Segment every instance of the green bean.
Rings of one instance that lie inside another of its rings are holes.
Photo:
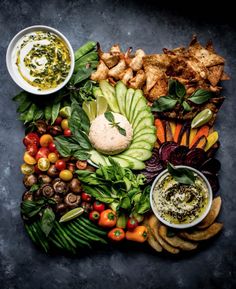
[[[107,233],[106,231],[100,228],[89,220],[81,216],[80,219],[80,221],[84,223],[85,227],[86,225],[90,227],[90,228],[94,228],[98,233],[102,235],[106,235]]]
[[[77,50],[76,51],[74,54],[75,56],[75,61],[76,61],[86,54],[90,51],[96,47],[97,43],[93,41],[89,41],[86,43]]]
[[[107,234],[107,232],[103,231],[98,228],[94,226],[91,226],[91,224],[89,224],[85,221],[83,220],[86,220],[81,218],[76,221],[79,223],[79,224],[85,226],[83,227],[88,227],[91,231],[91,232],[106,236]]]
[[[55,222],[56,226],[63,236],[68,242],[72,247],[76,248],[76,245],[75,244],[67,234],[62,226],[57,222]]]
[[[29,227],[26,223],[25,225],[25,228],[32,241],[36,244],[39,245],[39,243],[38,243],[34,234],[31,230],[30,225]]]
[[[78,246],[82,247],[86,246],[90,248],[91,248],[91,245],[89,244],[90,243],[84,240],[82,240],[80,235],[75,233],[73,230],[69,230],[69,228],[65,229],[70,232],[68,232],[68,233],[70,237],[74,239],[78,245]]]

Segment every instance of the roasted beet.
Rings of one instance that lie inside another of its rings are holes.
[[[159,157],[163,162],[165,164],[170,160],[170,156],[171,152],[172,152],[179,146],[174,142],[167,142],[163,143],[159,149]]]
[[[184,146],[177,146],[170,154],[170,156],[169,161],[174,165],[181,165],[181,164],[183,165],[185,161],[185,158],[187,154],[189,151],[188,147]]]
[[[203,171],[207,171],[211,173],[215,174],[220,170],[221,166],[221,165],[220,161],[214,158],[210,158],[208,159],[201,165],[200,169]]]
[[[211,173],[206,171],[202,171],[202,172],[205,176],[209,182],[212,188],[213,193],[216,193],[219,189],[219,181],[217,175]]]
[[[198,168],[206,161],[207,157],[207,156],[204,150],[199,148],[194,148],[189,151],[186,156],[185,163],[186,165],[191,167]]]

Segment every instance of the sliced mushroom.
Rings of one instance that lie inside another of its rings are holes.
[[[45,184],[41,187],[41,191],[43,195],[44,196],[49,198],[53,196],[55,192],[54,191],[53,186],[49,184]]]
[[[56,180],[58,181],[53,182],[53,188],[56,193],[61,194],[65,194],[67,193],[69,189],[66,183],[62,181],[59,179]]]
[[[51,198],[58,204],[62,202],[62,199],[60,195],[56,194]]]
[[[76,207],[80,204],[81,200],[81,196],[73,194],[74,193],[69,193],[69,195],[68,193],[64,199],[65,204],[69,207],[71,208],[75,208]]]
[[[30,188],[32,186],[38,182],[36,181],[38,181],[36,176],[32,174],[30,175],[25,175],[23,181],[24,184],[26,188]]]

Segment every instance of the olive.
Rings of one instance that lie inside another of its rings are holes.
[[[80,193],[81,191],[82,190],[80,181],[76,178],[74,178],[70,181],[69,186],[70,191],[72,191],[74,193]]]
[[[40,174],[38,178],[39,180],[40,181],[45,184],[47,184],[51,183],[52,179],[47,175],[41,174],[41,176]]]
[[[24,184],[26,188],[28,188],[32,186],[37,183],[37,177],[35,175],[31,174],[29,175],[25,175],[23,181]]]
[[[48,176],[49,176],[53,178],[57,177],[59,175],[59,171],[56,169],[55,165],[51,165],[48,170],[47,172]]]

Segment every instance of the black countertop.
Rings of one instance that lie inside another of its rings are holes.
[[[236,153],[234,149],[236,142],[236,100],[235,96],[236,86],[236,33],[230,7],[222,2],[216,12],[203,6],[198,6],[199,2],[189,2],[187,7],[183,4],[154,4],[158,1],[97,1],[93,0],[81,1],[49,1],[41,0],[15,1],[5,0],[0,2],[0,92],[0,173],[0,288],[4,289],[75,288],[91,289],[100,288],[187,288],[236,288],[235,264],[236,252],[236,232],[235,228],[236,214],[236,197],[235,193],[236,183]],[[224,94],[226,99],[218,115],[216,126],[220,133],[221,148],[217,154],[223,165],[220,174],[221,194],[223,201],[223,207],[220,218],[224,223],[224,230],[220,235],[206,244],[198,252],[175,257],[158,254],[148,248],[132,244],[128,247],[102,249],[74,258],[59,255],[49,256],[35,248],[25,233],[19,213],[19,206],[23,190],[22,177],[19,168],[22,162],[23,147],[22,140],[24,131],[21,123],[17,120],[16,105],[11,99],[20,90],[12,81],[7,71],[5,63],[5,55],[8,43],[19,30],[34,24],[43,24],[57,28],[68,37],[75,49],[89,39],[98,40],[104,49],[108,49],[113,43],[120,43],[124,50],[129,46],[145,49],[146,53],[160,52],[163,47],[171,48],[188,43],[193,33],[197,34],[200,41],[205,42],[209,39],[213,39],[217,52],[227,59],[226,70],[231,76],[231,81],[224,83]]]

